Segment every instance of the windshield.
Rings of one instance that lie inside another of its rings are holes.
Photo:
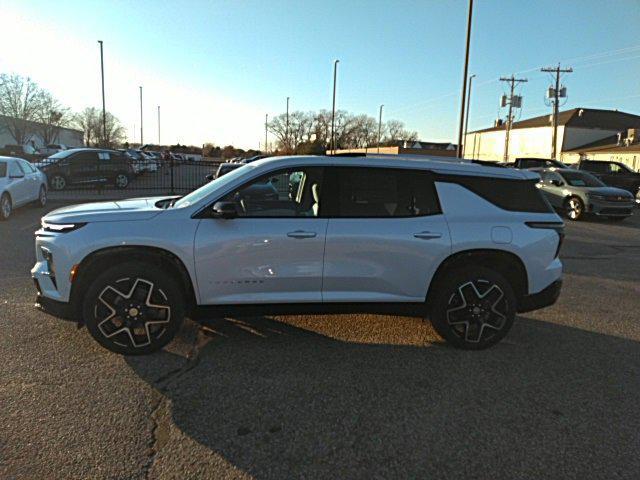
[[[56,153],[48,157],[48,159],[60,159],[65,158],[75,152],[72,150],[65,150]]]
[[[183,208],[195,204],[216,190],[223,187],[248,173],[254,167],[249,164],[240,167],[223,176],[219,177],[196,190],[181,198],[174,204],[174,208]]]
[[[588,173],[581,171],[577,171],[573,172],[569,171],[562,171],[561,175],[570,186],[581,187],[601,187],[606,186],[604,183],[594,176]]]

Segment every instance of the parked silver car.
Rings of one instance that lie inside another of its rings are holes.
[[[587,172],[566,168],[549,168],[547,169],[530,169],[540,174],[542,180],[537,184],[553,207],[564,211],[567,217],[572,220],[578,220],[586,214],[590,214],[607,217],[612,220],[621,220],[633,214],[634,198],[628,191],[618,188],[606,186],[602,181]]]

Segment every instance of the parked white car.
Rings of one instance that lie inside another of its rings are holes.
[[[386,156],[354,158],[300,156],[263,159],[240,167],[183,197],[145,198],[64,207],[45,216],[36,237],[37,261],[31,272],[39,293],[38,303],[44,310],[81,321],[100,345],[120,354],[141,354],[156,351],[173,338],[186,314],[193,312],[218,316],[258,314],[349,312],[373,312],[429,317],[439,334],[457,348],[482,349],[499,342],[509,330],[517,312],[531,311],[554,303],[560,293],[562,265],[558,257],[565,225],[536,188],[539,175],[527,171],[490,167],[458,161],[442,161]]]
[[[25,160],[17,158],[0,156],[0,220],[7,220],[11,215],[14,209],[29,203],[34,203],[42,207],[46,206],[47,198],[47,181],[46,176],[30,163]]]

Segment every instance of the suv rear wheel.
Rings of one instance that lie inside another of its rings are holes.
[[[83,300],[83,317],[90,334],[104,347],[114,352],[129,355],[147,354],[159,350],[173,339],[183,320],[185,309],[184,294],[179,285],[163,271],[151,264],[140,262],[131,262],[112,267],[97,277],[88,288]]]
[[[454,270],[446,275],[441,285],[437,288],[431,311],[431,321],[436,331],[450,344],[458,348],[473,350],[485,349],[499,342],[508,332],[512,326],[516,310],[515,296],[509,283],[499,273],[484,267],[471,267]]]

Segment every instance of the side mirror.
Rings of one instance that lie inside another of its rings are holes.
[[[273,184],[275,184],[279,182],[279,179],[276,177],[274,177],[270,179],[270,182]]]
[[[213,218],[232,219],[238,216],[236,205],[234,202],[222,201],[218,201],[213,205],[212,210],[212,214]]]
[[[552,185],[559,187],[565,185],[563,184],[565,183],[560,180],[551,180]]]
[[[209,182],[213,180],[214,180],[214,176],[213,174],[209,174],[205,176],[205,179]]]

